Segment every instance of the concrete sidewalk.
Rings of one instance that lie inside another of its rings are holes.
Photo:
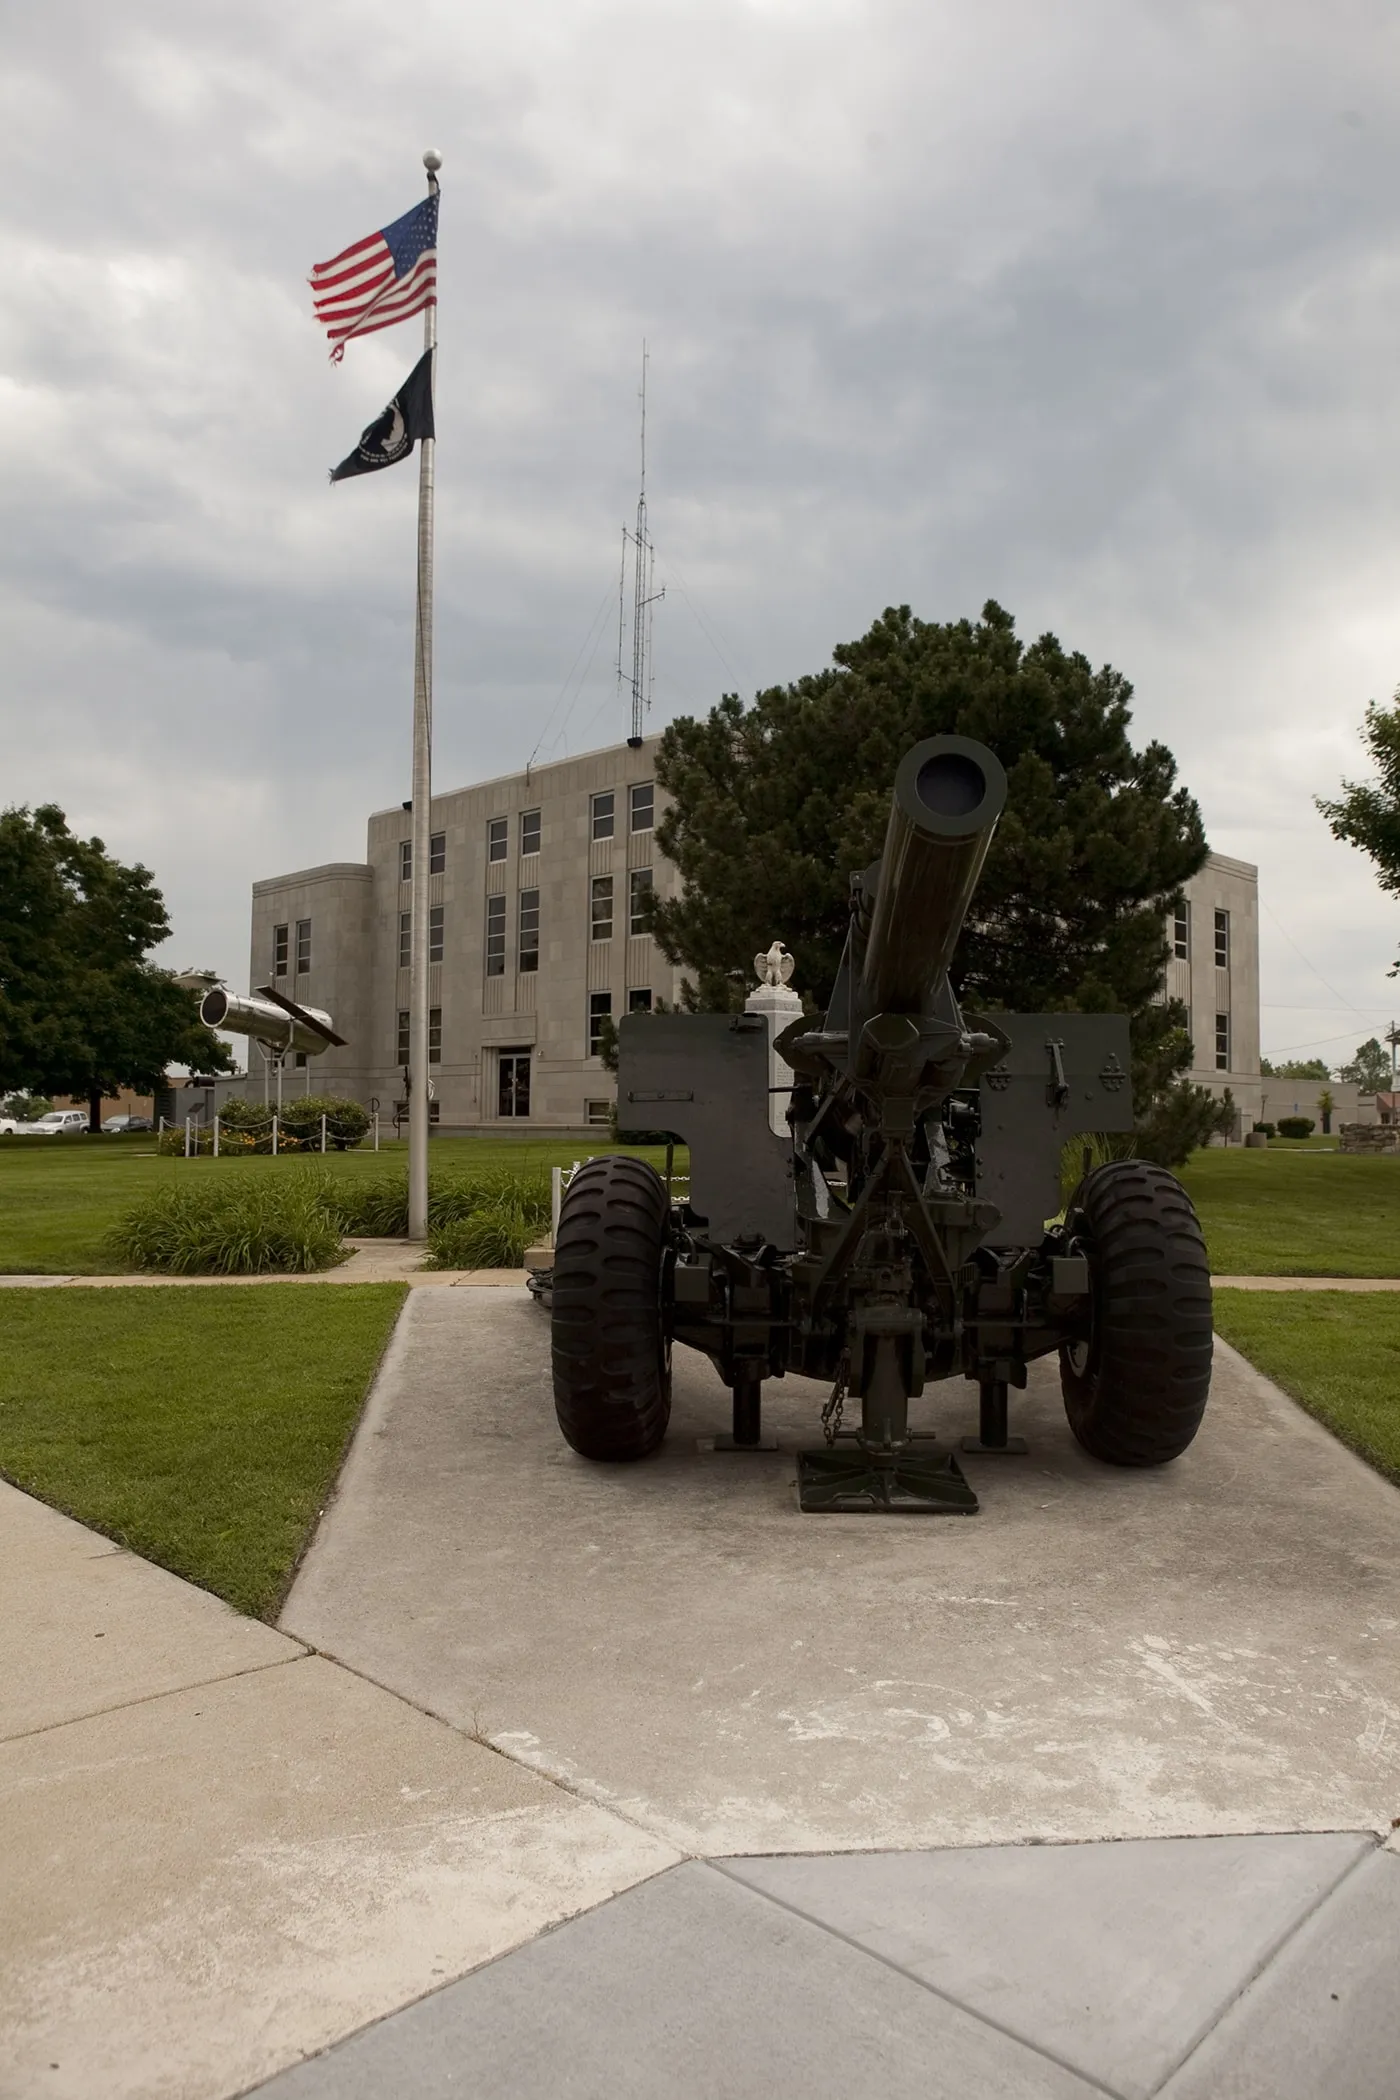
[[[0,1483],[0,1860],[0,2092],[6,2100],[220,2100],[677,1860],[675,1849],[551,1784],[390,1694]]]
[[[520,1293],[461,1289],[409,1298],[333,1503],[277,1631],[253,1621],[0,1485],[0,2092],[6,2100],[223,2100],[256,2086],[270,2100],[518,2100],[880,2095],[1019,2100],[1393,2100],[1400,2049],[1400,1858],[1382,1842],[1400,1808],[1400,1497],[1225,1348],[1205,1431],[1184,1461],[1146,1476],[1092,1466],[1070,1441],[1051,1379],[1026,1396],[1030,1459],[966,1461],[984,1506],[973,1522],[800,1517],[792,1491],[792,1450],[814,1438],[816,1390],[790,1380],[769,1388],[776,1454],[702,1452],[727,1399],[708,1367],[678,1351],[676,1415],[664,1452],[641,1468],[586,1467],[558,1440],[548,1389],[548,1319]]]

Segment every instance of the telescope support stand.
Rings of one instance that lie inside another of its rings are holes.
[[[823,1447],[798,1454],[799,1507],[809,1513],[968,1515],[977,1513],[979,1502],[952,1453],[921,1451],[909,1446],[892,1453],[874,1452],[856,1440],[853,1448]]]
[[[966,1453],[984,1455],[1025,1455],[1029,1451],[1025,1438],[1008,1435],[1008,1386],[1006,1380],[986,1379],[979,1384],[979,1433],[977,1437],[964,1437],[959,1446]]]

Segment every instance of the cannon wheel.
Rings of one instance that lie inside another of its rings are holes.
[[[671,1401],[671,1353],[663,1309],[668,1201],[665,1183],[648,1163],[624,1156],[606,1156],[587,1162],[572,1178],[563,1198],[555,1247],[552,1300],[552,1362],[556,1414],[565,1439],[581,1456],[604,1462],[645,1458],[661,1444],[669,1421]]]
[[[1094,1458],[1125,1466],[1158,1465],[1176,1458],[1189,1446],[1202,1420],[1210,1385],[1213,1330],[1209,1268],[1202,1230],[1188,1195],[1173,1175],[1151,1162],[1124,1159],[1089,1173],[1071,1203],[1068,1224],[1071,1241],[1090,1258],[1093,1313],[1088,1337],[1061,1346],[1061,1384],[1067,1416],[1076,1439]]]

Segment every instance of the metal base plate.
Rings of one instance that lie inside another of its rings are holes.
[[[976,1437],[968,1437],[960,1439],[960,1449],[966,1453],[982,1455],[1027,1455],[1029,1447],[1025,1438],[1017,1436],[1008,1436],[1003,1444],[986,1444]]]
[[[738,1443],[732,1434],[728,1432],[697,1439],[697,1450],[704,1452],[773,1452],[779,1449],[776,1435],[764,1435],[755,1443]]]
[[[827,1447],[798,1454],[799,1505],[806,1512],[943,1514],[970,1515],[978,1512],[978,1500],[951,1453],[936,1454],[906,1451],[893,1464],[879,1465],[859,1447],[845,1451]]]

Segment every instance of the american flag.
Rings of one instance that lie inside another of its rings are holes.
[[[328,261],[315,266],[310,278],[317,320],[325,326],[332,346],[331,361],[340,362],[348,340],[389,327],[436,304],[436,246],[439,198],[435,192],[401,218],[357,242]]]

